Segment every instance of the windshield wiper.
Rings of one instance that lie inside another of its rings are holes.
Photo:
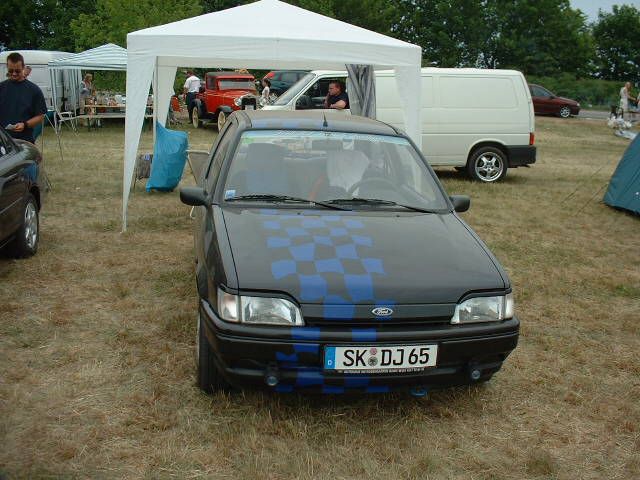
[[[285,202],[306,203],[321,206],[329,209],[340,210],[350,210],[350,209],[329,203],[323,202],[291,196],[271,194],[250,194],[246,195],[242,195],[233,197],[226,199],[227,202],[240,201],[264,201]]]
[[[426,209],[422,208],[398,203],[393,201],[381,199],[371,198],[353,197],[351,198],[343,198],[337,199],[327,200],[327,203],[334,204],[365,204],[372,205],[395,206],[423,213],[442,213],[438,210]]]

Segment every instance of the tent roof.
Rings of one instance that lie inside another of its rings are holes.
[[[115,44],[109,43],[104,45],[62,58],[49,62],[49,66],[58,69],[74,69],[97,70],[112,70],[123,71],[127,69],[127,50]]]
[[[253,3],[129,33],[127,37],[128,52],[157,53],[159,66],[175,66],[264,68],[265,60],[273,58],[273,67],[292,69],[297,68],[302,69],[333,68],[343,70],[346,63],[372,65],[377,68],[391,68],[397,66],[413,66],[421,64],[421,47],[290,5],[278,0],[261,0]]]

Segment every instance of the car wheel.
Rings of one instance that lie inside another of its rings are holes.
[[[217,119],[217,125],[218,131],[222,131],[220,130],[224,127],[227,118],[225,113],[222,111],[221,110],[218,114]]]
[[[570,107],[566,106],[564,106],[560,108],[559,112],[559,116],[563,118],[568,118],[571,116],[571,112]]]
[[[213,360],[213,353],[210,345],[204,332],[204,328],[203,321],[199,312],[197,322],[196,349],[197,377],[198,387],[206,393],[212,393],[216,391],[226,390],[230,387],[221,375]]]
[[[202,122],[199,118],[199,113],[198,108],[197,106],[193,108],[192,115],[192,124],[195,128],[199,128],[202,126]]]
[[[22,218],[22,223],[17,233],[16,237],[11,244],[10,251],[13,256],[17,258],[24,258],[34,255],[37,251],[39,240],[39,216],[37,204],[33,195],[28,194],[23,211]]]
[[[504,153],[497,147],[488,146],[477,149],[473,152],[467,164],[467,172],[471,178],[477,180],[488,183],[495,182],[505,177],[507,170],[506,159]]]

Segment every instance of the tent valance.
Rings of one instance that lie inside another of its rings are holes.
[[[49,62],[48,64],[50,68],[61,69],[106,70],[123,71],[127,70],[127,50],[115,44],[110,43],[101,46]]]
[[[404,117],[405,130],[417,144],[421,144],[420,119],[421,90],[420,83],[421,51],[420,47],[293,6],[278,0],[261,0],[253,3],[134,32],[127,34],[127,101],[124,158],[123,199],[123,231],[127,222],[127,206],[149,89],[153,80],[157,121],[165,122],[177,67],[206,67],[270,69],[333,69],[344,70],[350,64],[369,65],[374,69],[394,69]]]

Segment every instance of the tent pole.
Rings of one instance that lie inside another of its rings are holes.
[[[153,100],[152,104],[153,118],[153,122],[152,126],[153,130],[153,150],[155,149],[156,139],[157,110],[157,105],[159,100],[158,89],[158,57],[156,56],[155,60],[153,80]],[[155,150],[153,153],[155,154]]]

